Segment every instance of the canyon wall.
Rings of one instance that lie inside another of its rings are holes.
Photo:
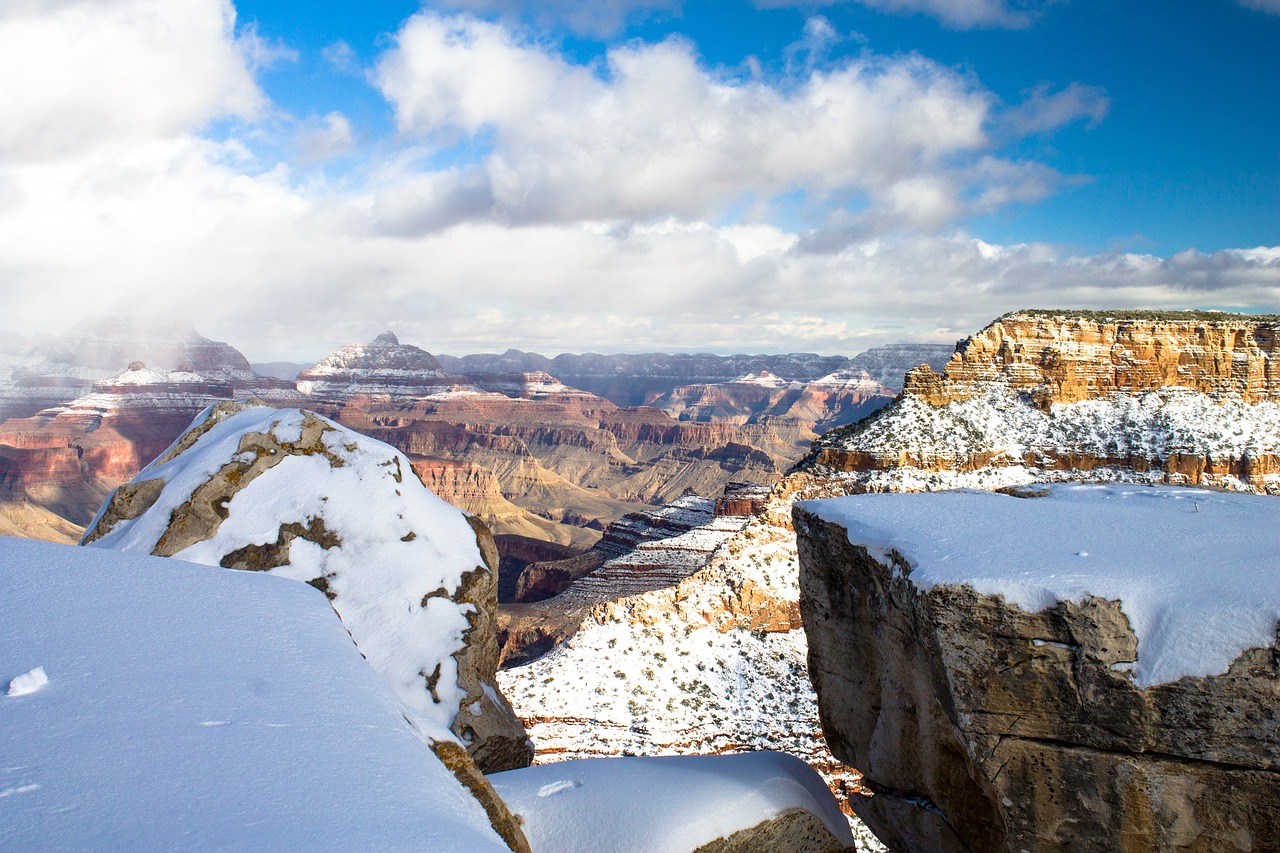
[[[850,490],[927,489],[955,486],[996,487],[1040,480],[1091,479],[1136,479],[1150,483],[1195,484],[1280,493],[1280,319],[1227,314],[1042,312],[1008,314],[961,343],[940,374],[923,365],[907,374],[903,395],[867,421],[822,436],[799,467],[850,480]]]

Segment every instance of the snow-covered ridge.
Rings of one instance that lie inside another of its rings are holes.
[[[1113,393],[1098,399],[1053,404],[1046,410],[1036,406],[1028,394],[1016,392],[1003,383],[994,383],[981,395],[937,406],[908,394],[855,428],[830,433],[817,441],[804,467],[823,472],[823,451],[835,451],[825,457],[828,466],[838,466],[841,455],[862,454],[867,460],[856,475],[875,482],[892,482],[895,470],[955,474],[954,484],[977,485],[961,479],[982,469],[997,477],[999,468],[1025,468],[1029,474],[1016,480],[1087,475],[1113,468],[1149,463],[1132,476],[1141,480],[1146,466],[1162,477],[1161,464],[1178,453],[1224,462],[1263,459],[1280,455],[1280,403],[1264,400],[1250,404],[1233,395],[1210,395],[1183,388],[1168,387],[1139,394]],[[1253,467],[1248,484],[1237,473],[1205,471],[1201,482],[1233,488],[1266,489],[1280,485],[1280,474]],[[1083,456],[1093,461],[1077,472]]]
[[[1136,685],[1146,687],[1187,677],[1222,674],[1245,649],[1273,647],[1280,618],[1280,585],[1275,570],[1280,548],[1280,498],[1184,488],[1096,485],[1048,485],[1043,496],[1027,498],[982,491],[863,495],[798,504],[810,512],[847,529],[850,543],[865,546],[871,555],[892,569],[891,550],[910,562],[909,581],[924,591],[939,585],[965,585],[1032,611],[1091,596],[1120,601],[1139,643],[1132,671]]]
[[[308,583],[322,578],[337,610],[374,668],[388,679],[406,706],[444,730],[451,726],[468,694],[459,682],[456,654],[462,650],[472,605],[455,602],[448,597],[463,584],[463,576],[484,565],[473,531],[461,512],[443,502],[418,482],[407,458],[389,446],[302,411],[250,406],[217,420],[180,454],[168,453],[142,471],[133,483],[162,482],[162,489],[146,512],[105,525],[108,501],[88,528],[87,545],[144,554],[159,553],[175,514],[235,460],[250,465],[258,452],[285,453],[279,462],[235,492],[225,507],[226,515],[211,535],[172,554],[179,559],[219,566],[237,552],[278,543],[284,526],[324,530],[324,546],[305,538],[293,539],[287,550],[288,562],[268,572]],[[319,444],[294,454],[284,446],[301,443],[312,422],[320,428]],[[214,416],[208,411],[195,420],[200,425]]]

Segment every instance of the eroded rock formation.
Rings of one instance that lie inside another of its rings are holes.
[[[849,479],[846,490],[931,489],[964,486],[988,488],[1042,480],[1135,479],[1153,483],[1196,484],[1280,493],[1280,320],[1239,315],[1059,312],[1019,312],[1003,317],[959,345],[940,375],[925,365],[909,373],[903,395],[865,422],[823,435],[800,466],[823,477]]]
[[[1000,380],[1016,391],[1026,391],[1040,408],[1102,397],[1113,392],[1137,392],[1173,386],[1190,388],[1205,394],[1232,394],[1249,403],[1280,399],[1280,319],[1206,312],[1075,312],[1027,311],[1008,314],[959,344],[940,375],[925,365],[908,373],[903,391],[938,406],[980,395],[988,384]]]
[[[427,722],[453,732],[483,771],[525,766],[532,756],[522,727],[494,684],[498,653],[495,636],[497,553],[487,528],[436,498],[415,479],[409,461],[393,449],[309,413],[225,402],[214,406],[163,455],[129,483],[115,491],[88,529],[83,544],[276,574],[312,584],[326,595],[374,669],[388,679],[408,708]]]
[[[851,531],[798,506],[795,511],[801,566],[801,608],[809,643],[809,672],[817,689],[824,732],[835,756],[861,770],[873,797],[852,799],[858,813],[892,849],[942,851],[1186,850],[1212,851],[1273,849],[1280,818],[1280,639],[1265,647],[1243,650],[1221,673],[1187,676],[1147,685],[1129,671],[1158,648],[1140,643],[1119,600],[1085,596],[1033,611],[968,585],[940,584],[924,587],[913,579],[919,555],[887,546],[884,532]],[[1018,543],[985,539],[971,551],[959,546],[952,557],[975,577],[991,577],[993,556],[985,547],[1016,550]],[[1023,583],[1053,585],[1028,563]],[[1182,635],[1167,641],[1202,648],[1205,640]],[[1262,554],[1274,531],[1257,530]],[[1162,626],[1142,623],[1149,637]]]

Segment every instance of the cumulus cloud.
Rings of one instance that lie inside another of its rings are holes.
[[[164,24],[170,1],[15,0],[0,12],[0,45],[20,45],[10,26],[45,47],[78,45],[96,31],[106,42],[55,69],[61,78],[32,81],[48,104],[0,99],[0,297],[6,326],[48,329],[100,314],[138,313],[189,318],[205,333],[240,345],[256,358],[317,356],[343,343],[368,339],[395,320],[405,339],[439,352],[515,346],[546,351],[596,349],[813,350],[845,353],[903,336],[954,338],[1005,311],[1027,306],[1268,308],[1280,302],[1280,248],[1157,256],[1117,253],[1083,257],[1050,245],[995,246],[955,231],[954,216],[1041,197],[1062,179],[1045,165],[1002,158],[993,140],[1005,109],[976,82],[918,57],[860,59],[781,81],[733,77],[704,68],[686,43],[632,44],[614,51],[600,68],[578,65],[495,24],[422,15],[411,21],[379,67],[379,80],[395,108],[404,146],[353,172],[336,186],[258,158],[242,141],[202,139],[197,129],[216,116],[250,116],[267,108],[224,2],[188,0],[200,23]],[[797,192],[849,209],[812,232],[766,215],[775,194]],[[1097,103],[1067,87],[1019,119],[1024,132],[1042,132]],[[344,116],[333,114],[302,122],[317,155],[343,150],[353,133]],[[4,92],[22,83],[8,52],[0,51]],[[766,201],[752,218],[724,213],[754,197]],[[439,165],[460,139],[472,150],[450,165]],[[126,48],[143,52],[110,69],[101,63]]]
[[[0,126],[0,157],[42,158],[80,150],[106,138],[141,139],[191,130],[218,116],[253,117],[265,106],[265,99],[251,75],[248,53],[260,53],[262,46],[255,36],[242,43],[234,37],[235,12],[229,0],[191,0],[179,3],[162,0],[63,0],[55,3],[27,2],[5,3],[0,11]]]
[[[843,2],[854,2],[867,7],[894,14],[923,14],[935,18],[945,25],[954,29],[993,28],[1019,29],[1030,25],[1041,10],[1055,0],[843,0]],[[826,0],[822,2],[802,2],[798,0],[754,0],[757,6],[764,8],[827,6],[836,5],[842,0]],[[1242,2],[1271,2],[1271,0],[1242,0]]]
[[[579,65],[492,22],[422,13],[409,20],[376,70],[376,82],[393,106],[401,134],[444,150],[460,139],[487,138],[492,150],[466,179],[468,211],[487,192],[494,220],[518,223],[675,216],[717,218],[727,207],[800,191],[827,202],[863,198],[886,223],[934,228],[969,210],[966,199],[980,197],[988,208],[999,198],[1037,197],[1053,177],[1047,166],[1034,169],[1034,189],[985,184],[988,179],[1016,180],[1028,170],[978,167],[993,160],[991,124],[1004,120],[996,98],[974,80],[915,54],[889,58],[868,54],[782,80],[737,77],[702,66],[692,45],[674,38],[655,44],[633,43],[609,51],[604,68]],[[1062,92],[1037,91],[1008,121],[1023,132],[1105,112],[1105,99],[1097,90],[1070,86]],[[836,36],[828,23],[817,17],[810,21],[803,44],[820,45]],[[415,219],[403,184],[397,181],[397,207]],[[437,210],[449,191],[423,196],[423,208]]]

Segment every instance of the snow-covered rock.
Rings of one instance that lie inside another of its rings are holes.
[[[400,697],[368,666],[320,592],[262,573],[230,572],[178,561],[0,537],[0,573],[6,588],[0,599],[0,680],[43,670],[48,680],[39,691],[0,697],[0,849],[290,849],[507,851],[482,805],[440,760],[405,715]]]
[[[826,736],[837,756],[862,770],[876,796],[855,801],[858,812],[893,848],[934,850],[1151,849],[1255,850],[1270,847],[1280,824],[1280,633],[1280,498],[1175,487],[1058,484],[997,493],[977,491],[862,495],[796,504],[801,564],[801,608]]]
[[[303,393],[323,402],[342,402],[351,398],[371,398],[400,401],[437,398],[441,396],[480,395],[488,393],[464,380],[448,376],[436,357],[417,347],[400,343],[393,333],[387,331],[368,343],[343,346],[297,376],[297,388]]]
[[[484,771],[527,765],[531,753],[522,728],[495,685],[496,554],[487,530],[435,496],[416,479],[408,459],[391,447],[307,412],[223,402],[206,410],[176,443],[107,501],[89,527],[82,544],[274,574],[311,584],[326,594],[363,653],[423,724],[458,736]]]
[[[672,853],[783,850],[805,853],[844,850],[853,843],[852,835],[832,795],[815,772],[798,759],[775,751],[724,756],[588,759],[549,764],[496,774],[489,779],[514,813],[519,814],[533,850],[561,853]]]

